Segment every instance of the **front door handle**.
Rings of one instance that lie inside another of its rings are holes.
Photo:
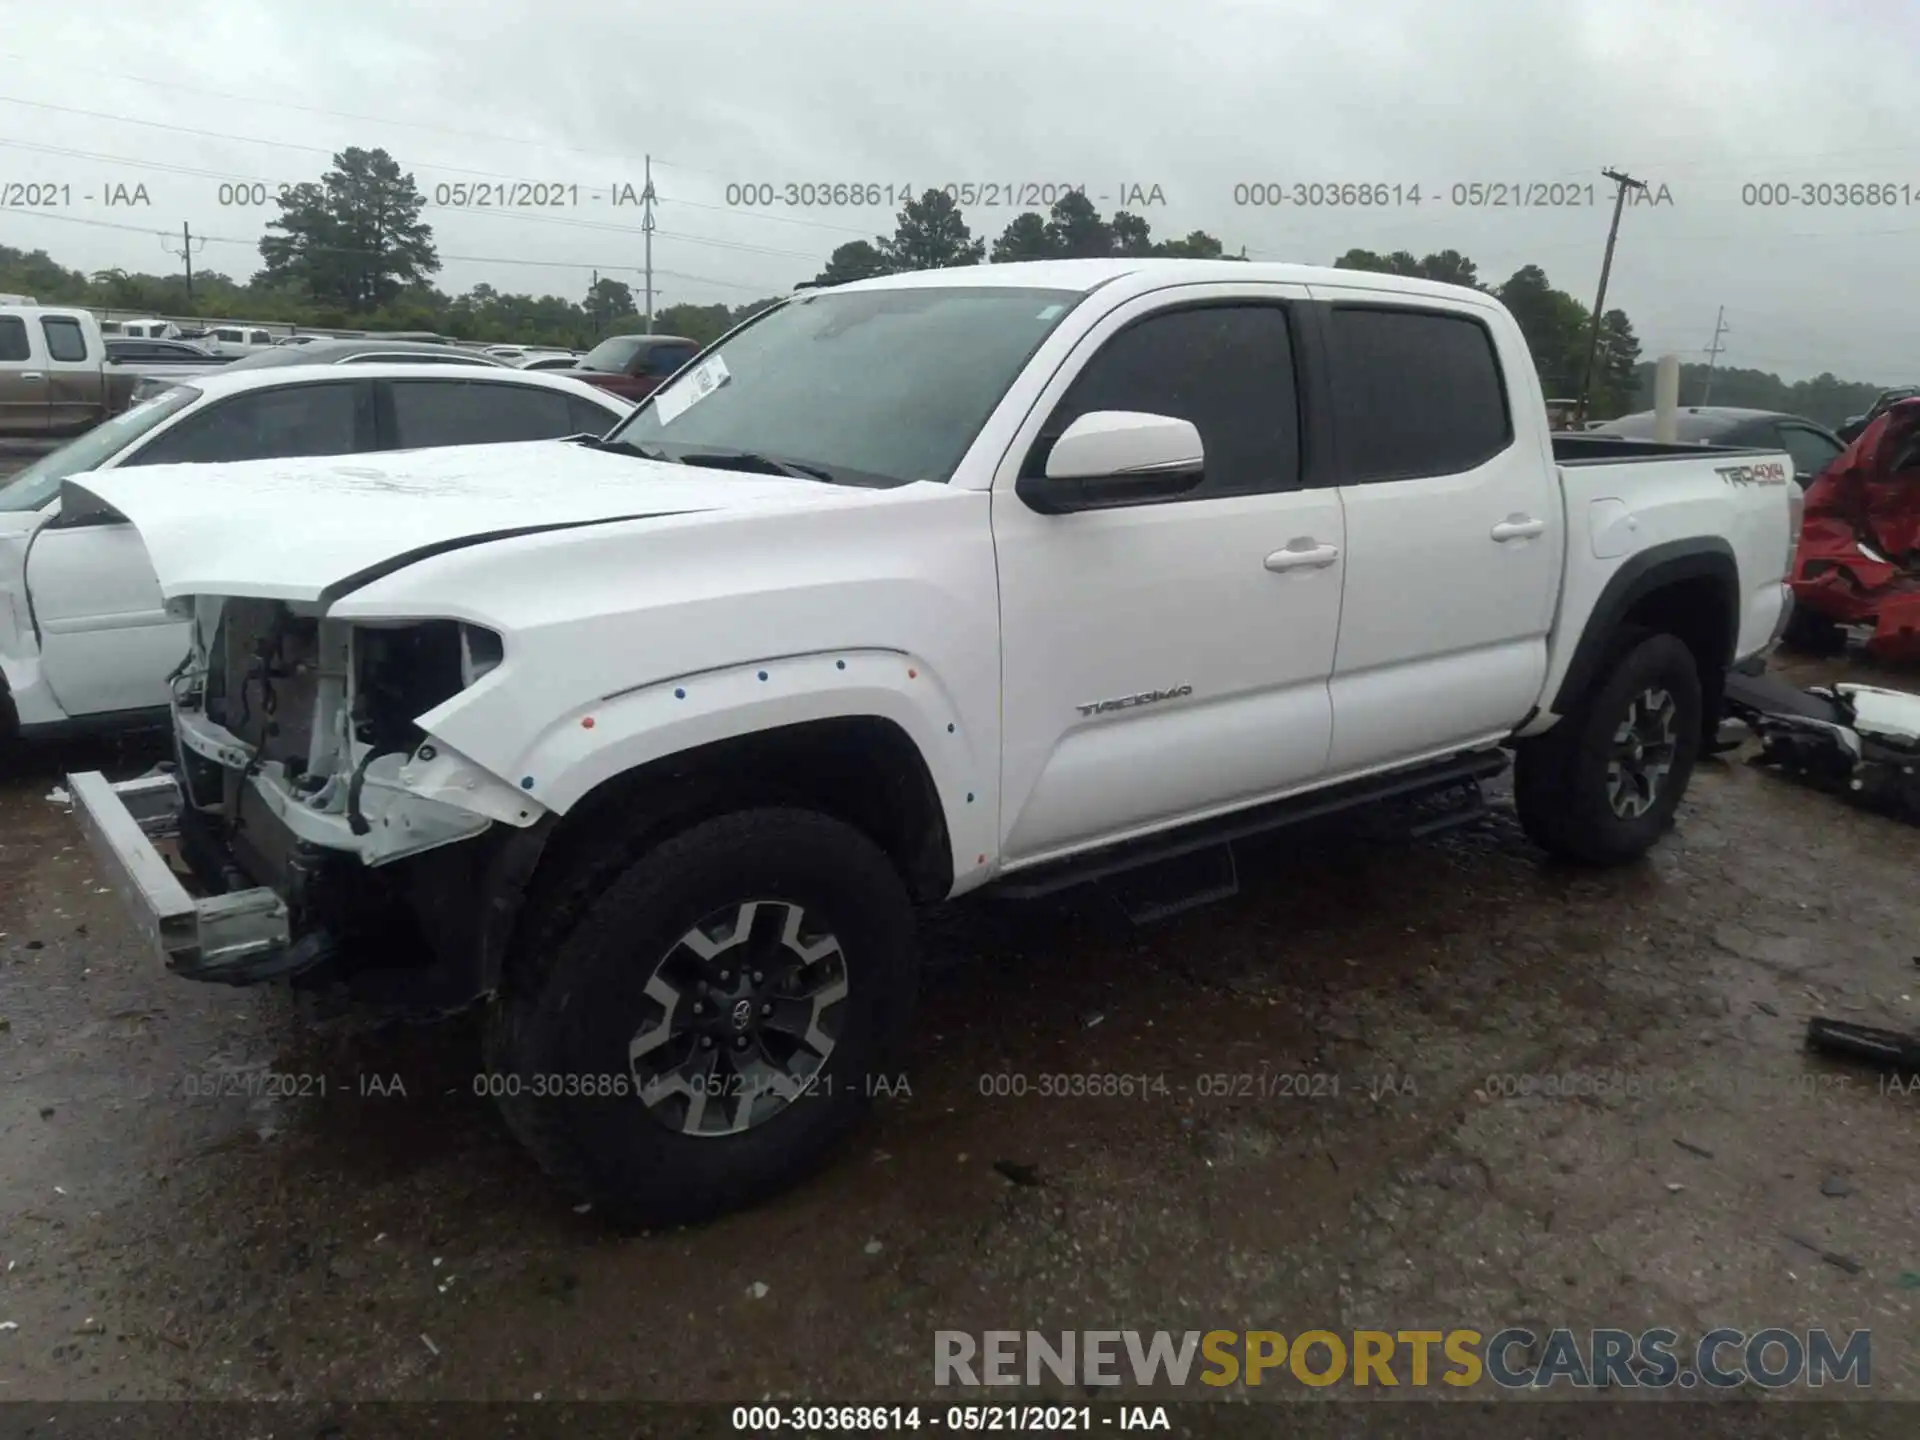
[[[1310,537],[1291,541],[1288,547],[1271,553],[1265,558],[1264,565],[1267,570],[1278,573],[1307,568],[1320,569],[1331,565],[1338,560],[1340,552],[1337,546],[1316,544]]]
[[[1545,522],[1517,512],[1491,528],[1491,537],[1495,542],[1504,543],[1512,540],[1534,538],[1544,533],[1546,526]]]
[[[43,372],[36,372],[28,371],[20,373],[19,378],[23,381],[40,381],[46,378]]]

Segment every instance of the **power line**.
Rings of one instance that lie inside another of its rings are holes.
[[[191,304],[193,296],[193,281],[192,260],[196,238],[191,235],[190,222],[183,222],[180,254],[185,268],[185,286],[187,302]],[[168,245],[168,241],[164,236],[161,240],[162,248],[172,252]],[[204,249],[205,239],[200,238],[197,243]]]
[[[641,268],[629,262],[605,262],[542,260],[513,257],[443,254],[439,259],[463,263],[509,265],[576,270],[581,268],[637,272]],[[0,207],[0,214],[8,213],[145,235],[171,237],[172,231],[65,215],[22,207]],[[783,292],[788,286],[768,282],[741,282],[656,268],[654,274],[685,281],[770,294]],[[196,243],[237,245],[257,249],[258,240],[224,236],[201,235],[192,237]],[[378,256],[383,252],[351,247],[314,246],[306,247],[314,253],[363,256]]]
[[[245,184],[278,184],[258,176],[157,162],[0,138],[0,146],[130,167]],[[546,214],[537,210],[486,206],[469,207],[423,203],[423,209],[441,213],[504,219],[638,236],[644,233],[645,223],[637,226]],[[664,237],[720,249],[815,261],[819,258],[817,251],[801,251],[661,229],[655,232]]]
[[[1703,396],[1700,404],[1705,405],[1709,403],[1717,358],[1723,349],[1720,342],[1722,334],[1729,333],[1724,323],[1724,305],[1718,311],[1711,345],[1707,348],[1708,365]]]
[[[1619,226],[1629,189],[1645,192],[1648,184],[1621,171],[1606,169],[1601,173],[1616,184],[1615,203],[1607,240],[1592,319],[1588,351],[1575,409],[1574,426],[1577,430],[1585,420],[1593,373],[1598,353],[1604,304]]]
[[[268,97],[245,95],[105,69],[63,63],[62,70],[130,81],[180,93],[197,94],[316,115],[422,130],[463,138],[536,147],[547,150],[632,163],[634,156],[617,152],[595,151],[532,139],[473,131],[421,122],[310,106]],[[34,66],[44,58],[0,51],[0,56]],[[654,163],[705,174],[717,174],[654,157]],[[16,101],[27,105],[36,102]]]

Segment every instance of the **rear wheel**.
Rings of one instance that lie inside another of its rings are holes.
[[[523,957],[489,1020],[489,1079],[510,1126],[552,1175],[618,1221],[637,1225],[701,1220],[784,1187],[812,1167],[859,1117],[911,1013],[917,975],[910,901],[887,856],[862,833],[829,816],[791,809],[758,809],[703,821],[650,849],[584,902],[557,912],[535,954]]]
[[[1640,858],[1668,828],[1689,781],[1702,736],[1701,682],[1691,650],[1675,635],[1626,636],[1615,650],[1613,662],[1576,710],[1543,735],[1520,744],[1515,765],[1515,805],[1528,835],[1552,853],[1588,864],[1614,865]]]

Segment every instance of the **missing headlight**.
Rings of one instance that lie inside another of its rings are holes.
[[[503,642],[501,636],[490,630],[468,624],[461,624],[460,632],[462,685],[469,686],[498,666],[503,658]]]

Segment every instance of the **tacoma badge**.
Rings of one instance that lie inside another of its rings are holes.
[[[1132,695],[1079,705],[1075,708],[1082,715],[1090,715],[1120,710],[1191,695],[1193,691],[1189,683],[1172,688],[1151,690]]]

